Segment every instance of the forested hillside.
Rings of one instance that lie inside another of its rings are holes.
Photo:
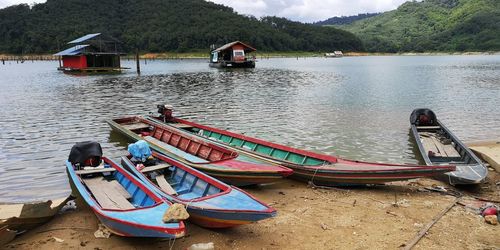
[[[336,26],[352,32],[360,37],[368,51],[377,52],[391,52],[414,51],[418,52],[429,51],[500,51],[500,0],[425,0],[403,3],[397,10],[386,12],[377,16],[361,20],[345,26]]]
[[[66,42],[88,33],[106,33],[122,41],[126,50],[131,51],[138,47],[141,51],[156,52],[174,51],[181,52],[200,50],[207,50],[211,44],[221,45],[234,40],[247,42],[262,51],[331,51],[336,50],[355,51],[362,50],[362,43],[357,37],[346,31],[293,22],[283,18],[269,17],[258,19],[254,17],[239,15],[231,8],[200,0],[105,0],[49,0],[45,3],[36,4],[31,7],[25,4],[8,7],[0,10],[0,53],[51,53],[66,47]]]
[[[313,23],[316,25],[343,25],[350,24],[356,21],[360,20],[379,15],[380,13],[363,13],[358,15],[346,16],[334,17],[326,19],[326,20]]]

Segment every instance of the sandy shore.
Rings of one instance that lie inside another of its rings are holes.
[[[445,208],[454,201],[455,197],[425,190],[425,187],[439,186],[451,187],[437,180],[421,179],[407,182],[398,182],[385,186],[350,189],[330,189],[312,188],[303,183],[287,180],[270,185],[245,189],[260,199],[270,204],[278,210],[278,216],[264,221],[231,229],[219,230],[208,230],[187,222],[188,233],[186,237],[174,241],[155,239],[127,238],[112,235],[109,239],[95,239],[94,233],[98,227],[98,221],[89,208],[77,202],[77,210],[69,211],[57,216],[50,222],[26,233],[4,247],[8,249],[137,249],[141,248],[184,249],[195,243],[214,242],[216,249],[396,249],[415,237],[420,230]],[[500,225],[494,226],[485,223],[483,218],[472,210],[461,205],[456,205],[435,224],[416,246],[415,249],[500,249]],[[472,190],[458,190],[468,195],[474,195],[493,200],[500,200],[500,175],[491,171],[488,182]],[[64,240],[59,242],[54,237]]]

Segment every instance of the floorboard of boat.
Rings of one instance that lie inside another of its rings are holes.
[[[116,209],[120,210],[131,209],[135,208],[123,195],[118,192],[116,188],[102,177],[83,179],[84,182],[94,196],[97,201],[101,206],[102,208],[107,209]]]
[[[125,128],[129,130],[133,130],[149,128],[151,126],[145,123],[139,122],[136,123],[126,124],[121,125]]]

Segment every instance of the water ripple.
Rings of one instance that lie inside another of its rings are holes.
[[[110,130],[104,120],[114,117],[155,112],[156,104],[168,103],[175,106],[175,115],[207,124],[295,147],[359,160],[404,163],[417,163],[414,144],[409,134],[409,114],[416,107],[430,107],[463,141],[500,137],[498,122],[500,115],[500,56],[467,57],[356,57],[336,60],[320,58],[260,60],[256,69],[244,70],[218,70],[207,68],[205,60],[153,61],[143,68],[144,75],[139,77],[130,72],[124,75],[100,76],[69,76],[53,70],[57,66],[47,62],[20,65],[12,64],[0,66],[0,119],[0,202],[37,200],[62,196],[69,192],[64,163],[71,147],[77,141],[94,140],[101,142],[106,155],[116,158],[125,153],[126,139]]]

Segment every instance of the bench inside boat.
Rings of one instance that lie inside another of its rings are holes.
[[[168,164],[157,160],[157,164],[145,167],[141,171],[144,175],[147,178],[152,182],[157,185],[157,187],[167,194],[173,196],[186,200],[195,199],[208,196],[224,191],[219,188],[191,173],[179,167]],[[126,157],[122,157],[122,165],[127,168],[135,167],[135,163]]]
[[[79,176],[89,192],[97,202],[104,209],[125,210],[132,209],[154,205],[155,201],[150,197],[139,187],[133,183],[121,173],[113,168],[98,168],[96,169],[80,170],[76,172]]]

